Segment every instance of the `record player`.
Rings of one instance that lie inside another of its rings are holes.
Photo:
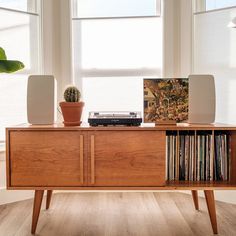
[[[138,126],[142,123],[141,112],[89,112],[89,114],[88,123],[92,126],[106,126],[111,125],[115,126],[119,125],[126,126]]]

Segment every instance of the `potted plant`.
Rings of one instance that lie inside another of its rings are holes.
[[[3,48],[0,47],[0,73],[11,73],[15,72],[24,68],[24,64],[22,62],[13,60],[7,60],[7,57],[5,52]]]
[[[67,87],[64,93],[64,97],[65,101],[64,102],[60,102],[60,105],[62,112],[64,120],[64,125],[67,126],[80,126],[81,122],[81,118],[82,112],[84,106],[84,102],[80,102],[81,93],[80,92],[77,87],[73,86],[68,86],[70,87]]]

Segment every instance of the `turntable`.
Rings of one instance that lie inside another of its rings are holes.
[[[122,126],[138,126],[142,123],[141,112],[89,112],[89,114],[88,123],[92,126],[106,126],[110,125],[115,126],[121,125]]]

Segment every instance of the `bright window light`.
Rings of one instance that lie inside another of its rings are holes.
[[[160,18],[134,18],[130,19],[95,20],[75,21],[74,29],[81,32],[81,39],[76,39],[76,42],[80,44],[81,49],[76,52],[81,54],[81,65],[83,69],[122,69],[153,68],[160,69],[162,64],[161,33],[161,23]]]
[[[82,95],[86,105],[83,114],[83,120],[87,121],[89,111],[143,111],[143,78],[156,77],[161,77],[162,65],[162,19],[160,16],[160,1],[144,0],[79,0],[74,2],[74,12],[77,17],[73,18],[73,61],[74,79],[76,83],[82,91]]]
[[[206,10],[211,10],[223,8],[229,7],[236,6],[236,0],[206,0]]]
[[[26,113],[27,109],[26,102],[27,79],[29,74],[39,74],[39,57],[39,16],[35,14],[30,14],[22,12],[17,12],[0,8],[0,46],[4,49],[9,60],[21,60],[25,65],[25,69],[15,73],[11,74],[0,73],[0,142],[5,139],[5,127],[8,126],[27,122]],[[1,1],[1,3],[6,2],[6,5],[1,5],[6,8],[9,7],[8,2],[23,2],[28,2],[24,1]]]
[[[0,7],[16,10],[27,12],[36,13],[37,11],[36,2],[38,1],[34,0],[4,0],[0,0]]]
[[[152,16],[156,16],[160,15],[160,0],[74,0],[74,17],[83,18],[95,18],[106,17],[104,18],[111,17],[121,17]]]
[[[86,103],[83,113],[83,120],[87,121],[89,111],[138,111],[143,112],[143,81],[142,77],[96,77],[90,78],[86,77],[88,78],[83,78],[83,99]]]

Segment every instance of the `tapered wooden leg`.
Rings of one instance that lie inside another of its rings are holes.
[[[199,210],[198,193],[197,190],[192,190],[191,193],[192,191],[192,196],[194,204],[196,210]]]
[[[214,234],[217,234],[218,232],[217,225],[216,210],[215,205],[214,194],[213,190],[204,190],[204,192],[205,196],[208,209],[209,214],[212,227]]]
[[[52,192],[54,192],[52,190],[48,190],[47,192],[46,205],[46,210],[48,210],[49,209],[52,196]]]
[[[33,209],[32,224],[31,233],[34,234],[35,234],[36,229],[37,225],[40,212],[43,196],[44,190],[35,190],[34,203]]]

